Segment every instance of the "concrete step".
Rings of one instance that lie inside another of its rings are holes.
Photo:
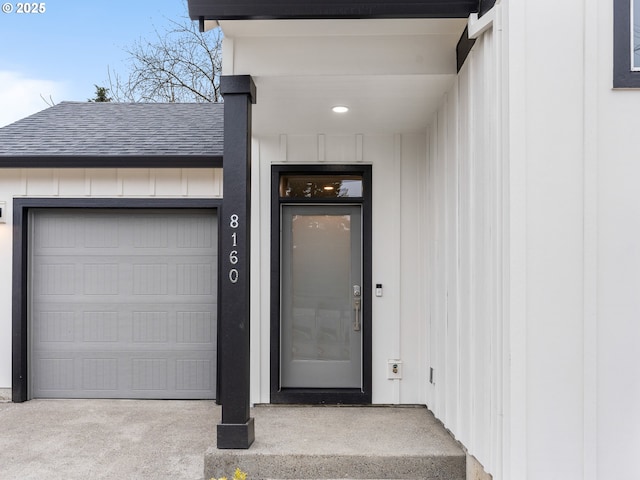
[[[464,480],[466,473],[465,469],[466,461],[464,456],[434,456],[412,457],[369,455],[335,456],[309,455],[274,455],[236,456],[228,452],[222,455],[212,454],[208,451],[205,462],[205,478],[220,478],[226,472],[233,472],[235,465],[247,472],[249,480],[272,479],[286,480],[291,479],[371,479],[374,475],[376,479],[397,479]]]
[[[398,479],[464,480],[466,475],[466,455],[458,444],[425,407],[404,408],[396,407],[337,407],[262,406],[254,408],[252,414],[255,420],[256,440],[249,450],[220,450],[214,447],[209,448],[205,455],[204,479],[231,477],[236,467],[246,472],[248,480],[276,479],[280,480],[379,479]]]

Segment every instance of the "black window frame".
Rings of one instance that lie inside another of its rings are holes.
[[[631,2],[634,0],[614,0],[614,19],[613,32],[614,38],[613,65],[613,88],[640,88],[640,71],[636,71],[632,70],[631,50],[631,37],[632,33],[631,22]]]

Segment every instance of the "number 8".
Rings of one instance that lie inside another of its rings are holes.
[[[239,222],[239,218],[237,214],[233,214],[230,218],[230,227],[236,229],[234,228],[238,228],[239,225],[238,220]]]

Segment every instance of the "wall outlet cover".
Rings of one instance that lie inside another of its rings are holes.
[[[388,379],[392,379],[394,380],[398,379],[402,379],[402,361],[397,359],[388,359]]]

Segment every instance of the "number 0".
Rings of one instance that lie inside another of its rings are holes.
[[[232,283],[237,283],[238,279],[239,273],[237,269],[231,269],[229,272],[229,279],[231,282]]]

